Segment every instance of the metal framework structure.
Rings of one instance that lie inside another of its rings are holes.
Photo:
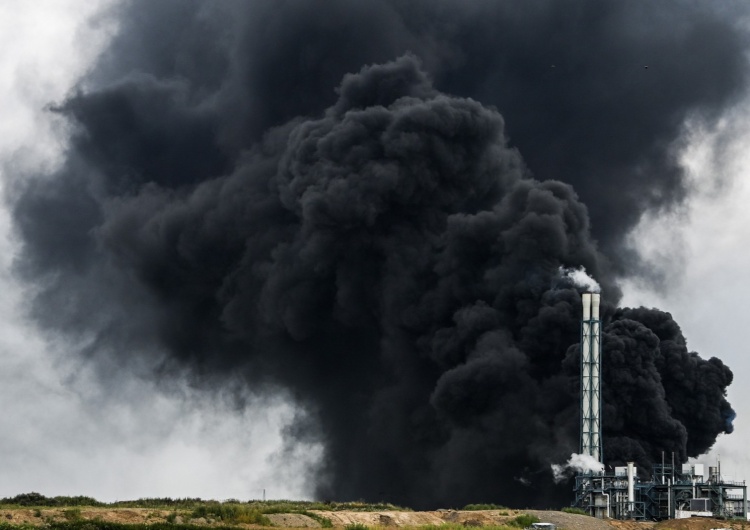
[[[704,475],[704,466],[700,464],[683,464],[678,470],[673,453],[671,464],[665,462],[663,453],[661,464],[654,465],[651,479],[641,481],[637,475],[637,470],[631,461],[624,467],[616,467],[613,473],[581,473],[577,475],[573,506],[583,509],[593,516],[621,519],[656,520],[697,516],[747,519],[748,509],[747,488],[744,482],[735,482],[721,476],[720,464],[709,468],[708,479]],[[582,297],[583,311],[581,327],[581,453],[603,463],[601,412],[601,343],[600,298],[599,293],[583,293]]]
[[[601,435],[601,325],[599,317],[600,297],[599,293],[584,293],[582,297],[583,307],[583,317],[581,325],[581,454],[592,456],[598,462],[603,462]]]
[[[596,475],[589,474],[576,476],[576,494],[574,505],[597,517],[609,517],[615,519],[658,520],[697,517],[709,517],[747,520],[748,508],[747,487],[744,481],[733,481],[720,475],[716,467],[710,467],[707,479],[703,474],[703,464],[683,464],[680,469],[671,464],[654,465],[650,480],[640,480],[624,467],[615,468],[615,472]]]

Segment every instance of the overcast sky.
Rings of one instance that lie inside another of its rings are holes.
[[[0,497],[34,490],[49,495],[91,495],[103,501],[153,496],[259,499],[265,487],[268,497],[306,497],[312,493],[302,471],[319,457],[319,448],[308,448],[281,464],[281,430],[291,422],[293,411],[281,401],[254,402],[239,410],[228,397],[198,395],[177,380],[169,393],[161,392],[155,385],[124,372],[114,394],[101,385],[86,362],[63,355],[73,345],[51,341],[23,317],[28,286],[21,286],[9,272],[17,247],[11,236],[7,212],[0,211],[0,367],[0,433]],[[668,281],[656,287],[633,279],[623,283],[625,305],[655,306],[671,312],[682,327],[691,349],[720,357],[734,370],[735,379],[728,396],[738,415],[734,434],[721,436],[710,456],[698,460],[710,465],[720,452],[723,471],[738,480],[750,476],[750,458],[744,449],[750,433],[750,386],[744,383],[750,371],[750,359],[746,353],[746,301],[750,293],[750,207],[749,159],[750,94],[746,103],[733,108],[717,130],[707,131],[686,123],[686,142],[680,156],[693,184],[691,199],[679,211],[645,217],[631,236],[632,244],[658,271],[668,272]],[[116,27],[111,21],[91,22],[106,2],[67,0],[0,0],[0,170],[5,174],[50,168],[59,162],[67,137],[64,125],[44,109],[51,102],[59,102],[90,67]]]
[[[280,429],[290,421],[291,409],[282,403],[267,401],[238,410],[229,398],[198,396],[178,381],[168,394],[123,371],[116,385],[100,385],[85,362],[71,359],[64,351],[75,346],[45,339],[41,332],[23,319],[26,291],[11,277],[10,268],[17,247],[10,236],[7,212],[1,212],[0,297],[0,402],[4,411],[0,417],[0,466],[2,470],[0,497],[35,491],[48,495],[88,495],[107,501],[147,497],[262,498],[264,488],[269,498],[305,497],[308,493],[300,470],[279,461]],[[106,3],[102,2],[46,0],[32,2],[7,0],[0,2],[0,99],[3,103],[0,124],[0,157],[3,173],[49,168],[58,163],[67,138],[63,127],[45,110],[50,103],[61,101],[79,77],[90,67],[115,27],[90,21]],[[314,449],[291,460],[302,464],[317,457]]]
[[[750,368],[750,358],[747,354],[745,304],[750,291],[750,208],[749,154],[750,132],[748,125],[748,106],[746,102],[733,109],[716,130],[708,131],[688,124],[686,137],[688,142],[680,158],[688,170],[693,189],[691,199],[684,208],[667,214],[646,216],[632,235],[633,246],[656,268],[669,273],[666,282],[656,286],[634,279],[624,282],[624,305],[641,305],[659,307],[671,312],[682,327],[691,350],[710,352],[730,365],[734,373],[734,382],[727,393],[737,413],[734,434],[720,436],[710,454],[696,460],[712,466],[721,458],[722,473],[745,481],[750,473],[750,454],[747,450],[747,441],[750,436],[750,388],[746,383]]]

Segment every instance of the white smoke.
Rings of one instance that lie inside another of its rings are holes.
[[[551,464],[555,483],[559,483],[570,477],[574,472],[589,473],[602,473],[604,470],[604,465],[600,462],[590,455],[573,453],[568,461],[564,464]]]
[[[599,293],[601,290],[599,283],[587,274],[585,267],[581,266],[578,268],[568,268],[561,266],[559,268],[559,273],[561,277],[570,281],[578,287],[583,289],[587,292]]]

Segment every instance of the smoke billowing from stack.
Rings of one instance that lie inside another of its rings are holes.
[[[322,498],[387,500],[419,507],[490,501],[525,506],[568,502],[569,488],[554,485],[548,464],[562,461],[578,448],[580,294],[574,282],[560,271],[584,266],[609,294],[601,309],[603,433],[608,463],[635,460],[644,469],[665,450],[684,458],[705,452],[721,432],[731,432],[733,412],[724,395],[732,373],[716,358],[705,360],[690,350],[670,314],[650,309],[617,309],[616,271],[625,269],[624,237],[645,210],[680,203],[687,189],[671,148],[688,114],[714,120],[746,85],[745,44],[730,15],[698,4],[607,2],[270,2],[135,2],[117,9],[121,32],[81,89],[56,109],[76,126],[66,161],[55,174],[17,181],[11,198],[15,227],[23,243],[18,273],[36,286],[32,314],[44,328],[80,339],[111,385],[124,366],[150,367],[158,378],[186,372],[206,390],[240,379],[246,393],[283,395],[299,407],[299,419],[287,434],[290,443],[323,442],[326,457],[312,480]]]

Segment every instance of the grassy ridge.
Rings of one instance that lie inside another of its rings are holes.
[[[187,524],[156,523],[146,524],[127,524],[110,522],[98,520],[92,521],[79,520],[77,521],[53,522],[46,523],[44,528],[48,530],[190,530],[205,529],[205,527]],[[0,530],[39,530],[40,527],[26,524],[12,524],[4,522],[0,524]],[[245,530],[240,527],[232,526],[212,526],[211,530]]]
[[[84,496],[69,497],[65,496],[49,497],[34,492],[0,499],[0,509],[31,509],[44,530],[206,530],[206,523],[211,523],[211,530],[239,530],[239,525],[274,526],[269,516],[273,514],[301,514],[316,520],[324,529],[333,527],[331,520],[313,511],[411,511],[410,509],[382,503],[293,501],[287,500],[260,501],[256,500],[244,502],[232,499],[225,501],[205,500],[198,498],[152,498],[106,503]],[[102,520],[96,509],[129,509],[139,509],[150,512],[139,522],[111,522]],[[530,514],[520,514],[501,525],[484,526],[482,530],[520,530],[539,520]],[[0,523],[0,530],[40,530],[40,525],[10,521],[12,515],[6,514],[9,520]],[[439,526],[425,525],[404,527],[400,530],[459,530],[472,525],[447,523]],[[502,510],[501,515],[507,507],[491,504],[475,504],[466,506],[463,510]],[[369,527],[363,524],[349,524],[344,530],[369,530],[380,527]],[[84,518],[83,508],[94,509],[87,511]]]
[[[69,497],[65,496],[47,497],[36,492],[33,492],[0,499],[0,505],[9,506],[34,507],[60,507],[83,506],[88,506],[95,507],[104,506],[106,505],[90,497],[82,496]]]
[[[98,507],[121,508],[142,508],[151,509],[203,511],[207,513],[225,514],[233,511],[254,510],[261,514],[302,513],[312,510],[331,511],[359,511],[363,512],[382,511],[413,511],[409,508],[401,507],[388,503],[338,502],[275,500],[264,501],[254,500],[243,502],[233,499],[224,501],[206,500],[199,498],[146,498],[135,500],[106,503],[87,496],[69,497],[65,496],[47,497],[35,492],[0,499],[0,506],[7,508],[20,507],[42,508],[47,507]],[[196,517],[205,517],[204,514]]]
[[[55,508],[78,507],[105,508],[146,508],[166,510],[206,510],[212,513],[223,513],[243,507],[263,514],[282,513],[300,513],[312,510],[334,511],[369,512],[397,511],[410,512],[412,508],[406,508],[388,503],[302,501],[281,500],[263,501],[254,500],[243,502],[232,498],[225,501],[204,500],[198,497],[193,498],[173,499],[168,497],[141,499],[129,501],[102,502],[90,497],[83,496],[69,497],[46,497],[39,493],[32,492],[0,499],[0,507],[9,508],[19,507],[30,508]]]
[[[206,526],[201,526],[188,524],[164,523],[136,524],[128,524],[100,521],[89,521],[79,520],[77,521],[51,522],[43,526],[47,530],[205,530]],[[448,523],[443,525],[404,526],[399,530],[466,530],[466,526],[459,524],[452,524]],[[2,522],[0,526],[0,530],[39,530],[39,527],[26,524],[13,524]],[[483,526],[481,530],[517,530],[517,527],[500,525]],[[374,528],[361,524],[351,524],[346,526],[344,530],[374,530]],[[244,528],[228,525],[222,526],[212,526],[210,530],[245,530]]]
[[[205,500],[198,498],[148,498],[129,501],[118,501],[110,503],[101,502],[91,497],[81,496],[70,497],[66,496],[48,497],[35,492],[10,497],[0,499],[0,507],[7,509],[22,508],[35,508],[35,516],[40,517],[42,508],[54,508],[63,509],[62,514],[66,521],[48,521],[46,527],[55,530],[99,530],[113,530],[121,527],[130,530],[138,530],[142,527],[154,530],[160,530],[163,525],[171,530],[175,530],[183,526],[195,529],[198,526],[189,524],[191,519],[201,519],[227,525],[250,524],[262,526],[274,526],[268,516],[272,514],[301,514],[316,520],[324,529],[333,527],[331,520],[311,510],[332,511],[411,511],[411,509],[383,503],[345,502],[325,502],[280,500],[262,501],[254,500],[243,502],[233,499],[225,501]],[[165,517],[167,523],[125,524],[83,520],[81,516],[81,508],[134,508],[172,511]],[[17,529],[27,525],[4,523],[5,527]],[[180,521],[188,521],[186,525]]]

